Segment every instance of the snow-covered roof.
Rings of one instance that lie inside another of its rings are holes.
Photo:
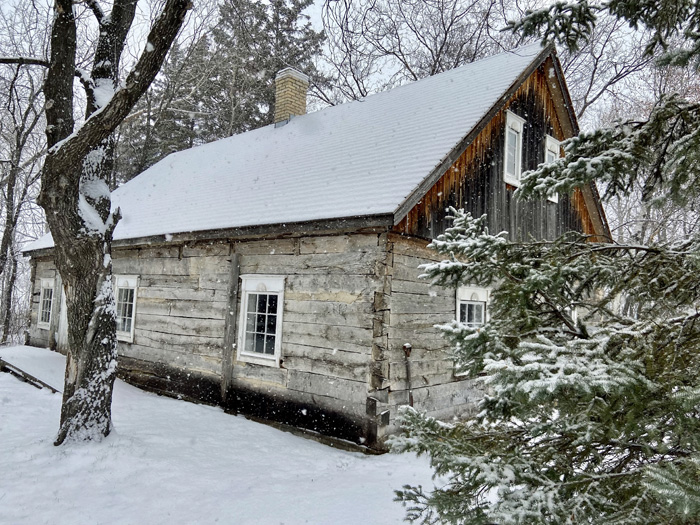
[[[327,219],[394,214],[499,100],[544,52],[538,43],[494,56],[357,101],[296,117],[280,128],[272,125],[170,155],[112,193],[112,204],[121,208],[122,218],[114,233],[114,240],[249,226],[284,224]],[[53,246],[48,234],[25,249],[30,251]]]

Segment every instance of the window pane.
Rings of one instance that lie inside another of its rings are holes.
[[[473,323],[478,324],[480,325],[484,323],[483,309],[483,305],[481,304],[475,304],[474,307],[474,312]]]
[[[546,153],[546,161],[547,163],[551,163],[555,161],[557,157],[556,156],[554,152],[550,150],[549,149]]]
[[[247,352],[254,352],[254,334],[248,332],[245,334],[245,338],[244,351]]]
[[[253,313],[247,313],[246,318],[246,332],[250,333],[255,331],[255,314]]]
[[[265,338],[264,334],[255,334],[255,350],[253,350],[257,353],[265,353],[264,350],[264,346]]]
[[[460,306],[459,317],[459,321],[463,323],[467,323],[467,305],[461,302]]]
[[[265,332],[268,334],[272,334],[276,333],[276,316],[274,315],[269,314],[267,317]]]
[[[274,355],[275,351],[275,336],[273,335],[266,335],[265,338],[265,353],[269,355]]]
[[[258,305],[257,312],[264,313],[266,312],[267,302],[267,298],[269,297],[265,294],[259,294],[258,297]]]
[[[276,314],[277,310],[277,306],[278,296],[276,295],[271,295],[273,294],[269,295],[267,312]]]
[[[257,294],[249,294],[248,297],[248,302],[247,311],[248,313],[252,313],[256,311],[257,298]]]
[[[265,331],[265,314],[256,314],[255,331],[255,332],[260,333],[264,333]]]
[[[517,143],[519,135],[516,131],[509,127],[507,132],[506,161],[506,170],[509,175],[517,176],[516,170],[517,162],[516,163],[517,155]]]

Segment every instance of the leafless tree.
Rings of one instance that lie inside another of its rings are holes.
[[[27,281],[26,266],[20,259],[20,241],[26,238],[28,232],[25,226],[30,226],[34,222],[27,215],[37,208],[31,205],[38,190],[37,182],[45,150],[42,88],[45,74],[43,68],[25,67],[19,64],[0,64],[0,223],[2,230],[0,237],[0,274],[2,278],[2,300],[0,304],[0,323],[3,329],[0,343],[6,343],[14,333],[17,341],[18,329],[24,323],[17,316],[26,313],[26,307],[20,307],[15,300],[15,292]],[[46,32],[37,28],[49,28],[48,10],[43,11],[29,3],[17,3],[0,10],[0,57],[14,56],[19,57],[43,56],[47,48]]]
[[[687,192],[688,201],[683,206],[668,199],[653,199],[645,198],[645,188],[639,184],[629,189],[628,194],[610,199],[605,203],[607,216],[616,241],[621,242],[633,242],[646,244],[679,241],[688,238],[700,228],[700,202],[695,193]],[[676,93],[685,99],[700,103],[700,79],[695,72],[685,68],[663,69],[648,67],[645,74],[626,86],[625,95],[619,97],[599,114],[594,124],[598,127],[611,126],[618,122],[634,119],[643,120],[647,118],[652,110],[655,102],[665,95]]]
[[[632,85],[639,82],[643,77],[648,76],[653,68],[653,57],[644,54],[643,32],[631,30],[625,23],[601,12],[600,18],[589,40],[575,53],[565,51],[561,53],[561,60],[577,116],[585,123],[598,119],[591,112],[605,112],[607,107],[618,104],[620,100],[626,98]]]
[[[48,70],[44,86],[47,151],[41,175],[42,181],[39,203],[44,209],[54,241],[54,254],[66,297],[69,342],[60,426],[56,441],[101,439],[111,431],[111,401],[117,361],[116,319],[111,277],[111,247],[112,235],[120,216],[118,210],[111,211],[111,201],[106,179],[110,170],[113,146],[110,136],[154,79],[191,6],[190,0],[166,0],[147,37],[143,50],[131,71],[124,80],[119,79],[121,58],[135,16],[137,0],[114,0],[108,13],[100,0],[84,0],[84,5],[100,29],[92,53],[92,69],[88,71],[75,67],[80,34],[80,8],[70,0],[54,0],[49,57],[13,57],[4,62],[44,65]],[[76,127],[74,80],[76,76],[83,86],[87,100],[84,123]]]
[[[416,80],[448,70],[514,46],[517,42],[511,34],[500,32],[516,5],[507,0],[327,0],[323,8],[324,27],[328,37],[327,64],[334,79],[334,90],[316,89],[317,96],[326,102],[333,104],[349,99],[360,99],[371,93],[384,90],[407,81]]]

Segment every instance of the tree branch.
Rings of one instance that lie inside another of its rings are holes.
[[[25,65],[36,65],[48,68],[50,63],[47,60],[38,58],[30,57],[0,57],[0,64]]]
[[[153,25],[147,39],[148,44],[132,71],[128,76],[123,87],[117,90],[109,103],[91,116],[83,126],[61,143],[60,147],[49,151],[47,162],[55,166],[74,168],[94,146],[109,136],[123,119],[128,115],[134,105],[146,90],[158,73],[171,44],[183,23],[186,14],[192,5],[190,0],[168,0],[161,15]]]
[[[104,20],[105,16],[104,12],[99,4],[96,0],[84,0],[85,2],[92,11],[100,25],[103,25]]]

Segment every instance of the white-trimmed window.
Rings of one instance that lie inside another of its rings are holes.
[[[40,282],[41,287],[40,296],[37,327],[44,329],[49,329],[51,324],[54,290],[54,279],[50,278],[42,278]]]
[[[116,306],[117,334],[117,340],[127,342],[133,342],[134,334],[134,328],[136,299],[138,283],[138,276],[114,275],[114,290]]]
[[[259,275],[252,274],[241,276],[241,311],[237,352],[239,360],[269,366],[279,366],[281,351],[281,336],[285,278],[281,276]]]
[[[487,307],[489,299],[489,290],[485,288],[481,288],[472,286],[462,286],[457,289],[457,320],[471,327],[476,328],[485,324],[488,318],[488,312]]]
[[[546,135],[545,138],[544,145],[545,149],[544,154],[544,160],[545,164],[547,164],[555,161],[560,157],[561,143],[550,135]],[[548,199],[553,202],[558,202],[558,194],[553,194],[548,196]]]
[[[519,185],[522,173],[522,159],[523,135],[525,120],[510,111],[506,111],[505,147],[504,156],[504,179],[506,183],[517,186]]]

